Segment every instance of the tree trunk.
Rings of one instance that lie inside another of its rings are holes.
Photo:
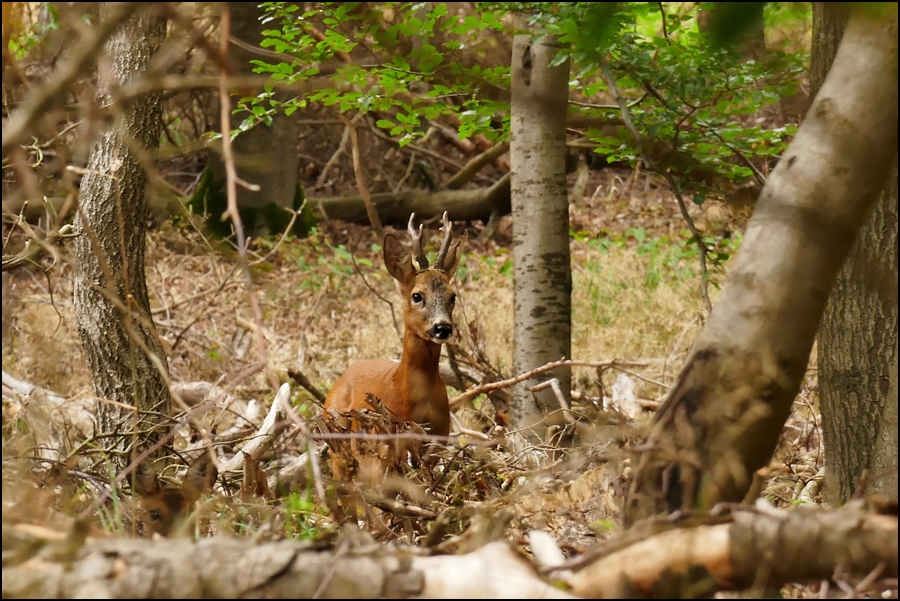
[[[765,186],[722,294],[699,336],[675,387],[656,415],[651,433],[638,463],[627,506],[628,520],[668,509],[708,509],[720,501],[740,502],[749,489],[754,472],[769,462],[804,375],[815,336],[831,286],[896,159],[898,115],[897,80],[897,9],[894,3],[879,17],[867,11],[853,11],[833,67],[797,134]]]
[[[570,265],[565,133],[568,92],[569,60],[553,68],[551,64],[561,46],[552,35],[538,39],[526,34],[514,36],[511,69],[511,191],[513,222],[514,296],[514,332],[513,371],[522,373],[548,362],[571,357],[571,270]],[[541,419],[542,415],[560,408],[552,390],[546,389],[533,395],[528,388],[550,378],[557,378],[564,396],[569,400],[571,376],[570,368],[566,367],[542,374],[517,386],[513,392],[512,418],[514,427],[526,427]]]
[[[826,497],[834,506],[846,502],[864,479],[868,490],[896,499],[898,495],[898,354],[897,277],[898,263],[897,160],[886,186],[838,275],[825,309],[818,337],[818,381],[825,453]],[[816,93],[832,65],[847,19],[846,6],[841,3],[817,3],[813,5],[813,42],[811,64],[811,92]]]
[[[766,44],[763,12],[761,8],[757,11],[752,11],[752,20],[742,18],[740,22],[733,22],[728,24],[729,28],[741,27],[741,32],[734,41],[734,47],[737,53],[745,60],[754,60],[758,61],[763,58],[766,50]],[[713,22],[717,15],[723,14],[723,2],[714,2],[711,9],[698,8],[697,15],[698,30],[702,33],[709,34],[713,27]],[[737,13],[732,11],[732,20],[736,21]],[[703,7],[703,3],[697,6]],[[719,27],[724,26],[720,22]]]
[[[138,446],[152,444],[160,438],[159,417],[169,410],[170,397],[163,372],[167,371],[166,359],[152,323],[144,272],[145,232],[149,211],[146,194],[147,178],[143,165],[147,152],[157,149],[161,128],[162,106],[158,93],[137,100],[114,125],[99,135],[92,149],[80,190],[80,207],[75,226],[79,235],[75,239],[76,267],[74,303],[81,341],[92,373],[95,394],[101,399],[137,408],[138,416],[118,404],[98,402],[98,433],[115,435],[99,439],[105,448],[124,450],[131,440],[130,434],[137,429]],[[112,72],[100,74],[100,104],[108,104],[112,100],[107,83],[112,78],[117,87],[146,72],[166,36],[166,21],[142,9],[125,22],[106,42],[104,49]],[[112,3],[105,3],[101,12],[105,19],[113,9]],[[118,455],[119,468],[124,465],[125,455]]]
[[[259,124],[251,129],[240,133],[233,142],[234,159],[238,178],[261,187],[258,191],[248,190],[242,186],[238,187],[238,205],[243,208],[261,209],[271,204],[292,210],[298,181],[298,154],[297,145],[299,128],[298,113],[288,116],[280,111],[273,116],[271,125]],[[267,28],[259,19],[263,14],[256,3],[232,2],[228,4],[231,15],[231,33],[233,38],[257,48],[263,39],[262,31]],[[252,75],[253,65],[249,62],[254,59],[272,62],[271,58],[263,57],[231,42],[230,55],[240,74]],[[225,169],[219,152],[209,152],[209,165],[216,180],[225,181]],[[231,115],[231,129],[235,132],[246,117],[246,112]],[[291,98],[290,94],[275,94],[276,100],[285,101]]]

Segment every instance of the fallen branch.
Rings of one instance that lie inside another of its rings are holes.
[[[548,363],[533,369],[518,376],[509,379],[482,385],[466,391],[450,400],[451,407],[475,398],[480,394],[503,388],[510,387],[527,380],[538,374],[564,366],[579,367],[586,367],[606,369],[621,367],[638,367],[647,366],[646,362],[623,361],[617,360],[591,361],[562,360]]]
[[[29,525],[4,523],[2,596],[40,598],[236,598],[249,596],[271,598],[579,598],[624,598],[668,595],[672,598],[706,596],[718,591],[832,579],[836,573],[872,584],[876,578],[897,578],[897,516],[864,511],[861,502],[838,510],[798,508],[787,511],[770,508],[738,509],[733,514],[716,517],[687,516],[677,522],[666,518],[644,523],[578,557],[563,562],[551,538],[533,533],[529,537],[544,576],[506,541],[490,542],[467,554],[423,557],[417,548],[397,549],[376,544],[367,534],[349,528],[332,548],[321,543],[286,540],[256,544],[249,539],[216,537],[199,540],[91,538],[83,528],[67,534]]]
[[[4,598],[240,598],[249,596],[271,598],[398,598],[417,596],[428,598],[574,598],[544,582],[524,558],[504,542],[491,542],[474,552],[459,556],[420,557],[407,550],[390,550],[375,543],[369,536],[359,531],[346,534],[334,550],[323,550],[321,544],[289,540],[254,545],[247,539],[216,537],[195,542],[185,539],[152,540],[107,538],[73,542],[71,537],[44,529],[4,523],[4,571],[1,590]],[[41,549],[38,554],[27,553],[28,548]],[[16,544],[20,552],[13,556],[12,545]]]
[[[532,393],[537,392],[546,388],[551,388],[561,408],[564,419],[569,423],[575,423],[575,420],[565,399],[560,386],[558,378],[551,378],[529,388]]]
[[[303,373],[296,369],[290,368],[288,370],[288,376],[313,395],[320,403],[324,404],[327,396],[315,386]]]
[[[489,187],[471,190],[448,190],[432,191],[416,189],[374,194],[370,197],[383,224],[401,224],[405,227],[411,213],[415,213],[421,220],[439,217],[445,210],[453,221],[488,220],[494,210],[502,215],[509,214],[511,209],[508,174]],[[363,199],[359,196],[330,198],[310,198],[311,205],[322,216],[343,221],[368,225],[370,223]]]
[[[831,579],[838,569],[854,577],[863,578],[882,565],[882,577],[896,578],[898,571],[898,521],[896,515],[881,515],[863,512],[859,503],[833,512],[814,508],[799,508],[788,511],[774,509],[762,498],[764,506],[754,510],[737,510],[728,523],[675,528],[650,536],[602,557],[576,572],[570,581],[574,593],[581,596],[599,598],[619,598],[624,595],[641,597],[653,594],[664,577],[679,585],[681,589],[667,591],[668,595],[697,598],[724,590],[737,590],[755,587],[777,587],[790,582],[812,582]]]
[[[288,384],[282,384],[272,403],[270,410],[256,434],[229,460],[221,464],[219,471],[224,472],[242,470],[245,456],[249,456],[256,461],[260,459],[274,439],[274,431],[276,424],[284,418],[284,407],[289,402],[290,388]]]
[[[509,150],[509,142],[503,142],[497,144],[468,161],[444,186],[447,189],[457,189],[461,188],[467,183],[472,180],[479,171]]]
[[[4,418],[9,410],[12,415],[18,415],[27,422],[34,438],[35,452],[38,457],[49,460],[65,460],[68,456],[68,449],[84,440],[89,440],[95,433],[96,402],[91,398],[66,398],[52,391],[16,378],[3,370],[2,375],[2,395],[4,399]]]

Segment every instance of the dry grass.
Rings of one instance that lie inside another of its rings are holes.
[[[638,398],[661,399],[683,364],[690,345],[705,320],[698,261],[687,245],[674,200],[645,181],[640,200],[623,188],[624,176],[608,173],[592,183],[613,191],[602,204],[585,201],[572,207],[573,359],[646,360],[648,367],[633,370]],[[399,303],[394,281],[384,272],[379,247],[368,228],[326,222],[306,240],[290,240],[273,250],[271,241],[257,245],[254,292],[262,305],[269,364],[283,382],[289,369],[299,369],[325,391],[353,360],[371,357],[399,357],[401,346],[389,303]],[[447,527],[445,544],[465,546],[466,530],[509,506],[515,515],[506,534],[514,538],[539,527],[578,550],[613,533],[629,468],[617,446],[635,433],[614,423],[581,455],[552,472],[522,479],[498,450],[474,447],[444,451],[451,477],[430,482],[443,507],[462,507]],[[155,320],[165,346],[173,381],[227,381],[258,361],[247,291],[229,255],[210,250],[198,234],[166,224],[149,234],[146,273]],[[60,261],[46,272],[19,270],[6,277],[4,294],[10,311],[3,356],[4,371],[70,398],[91,396],[90,375],[81,350],[72,308],[72,255],[63,247]],[[504,219],[494,240],[479,245],[473,228],[459,275],[460,300],[454,317],[464,333],[459,344],[470,349],[475,339],[490,365],[511,376],[513,291],[508,219]],[[333,531],[334,523],[302,486],[248,501],[232,489],[202,505],[204,531],[259,535],[265,528],[289,537],[322,537]],[[769,469],[770,478],[764,494],[779,507],[820,501],[822,454],[817,401],[811,379],[805,384]],[[57,485],[40,476],[36,487],[20,485],[33,477],[35,464],[10,460],[29,455],[29,440],[4,437],[4,518],[29,520],[62,529],[71,529],[71,517],[97,499],[97,489],[85,477],[79,487]],[[235,394],[236,404],[205,419],[204,428],[219,435],[226,430],[247,436],[255,430],[273,394],[262,373],[245,379]],[[130,498],[106,504],[97,514],[104,529],[128,537],[135,532]],[[595,370],[575,369],[573,386],[585,399],[608,395],[617,373],[608,370],[598,384]],[[304,449],[296,437],[279,441],[265,468],[270,471]],[[202,444],[186,430],[176,437],[176,449],[191,454]],[[732,241],[719,239],[719,249],[735,252],[744,220],[739,216]],[[410,485],[417,472],[398,484],[412,502],[425,498]],[[295,388],[293,405],[316,411],[305,392]],[[19,416],[4,399],[4,425]],[[247,402],[261,400],[263,411],[253,418]],[[90,464],[103,482],[103,462]],[[725,271],[712,273],[714,283],[724,283]],[[437,242],[437,231],[430,231],[429,249]],[[10,466],[23,474],[8,479]],[[714,303],[719,290],[709,289]]]
[[[377,293],[394,304],[400,320],[397,292],[369,235],[348,244],[331,244],[328,226],[323,232],[306,240],[287,241],[262,268],[256,268],[256,290],[263,307],[270,364],[280,374],[298,367],[325,390],[355,358],[398,357],[401,347],[388,304],[375,296],[357,272],[346,248],[350,247],[364,278]],[[604,252],[591,247],[590,241],[573,241],[573,358],[588,360],[611,358],[672,358],[669,374],[678,369],[676,358],[687,349],[703,317],[696,262],[681,258],[674,268],[664,268],[658,257],[643,255],[628,246],[612,245]],[[147,279],[155,321],[168,349],[170,370],[175,381],[213,380],[235,373],[257,357],[247,326],[253,321],[243,284],[229,259],[205,249],[193,235],[169,229],[149,235]],[[13,273],[6,292],[14,298],[12,334],[3,355],[3,368],[19,377],[69,396],[90,393],[89,373],[80,348],[71,299],[71,255],[63,251],[63,261],[44,280],[26,272]],[[512,289],[510,251],[490,242],[483,248],[468,247],[458,281],[461,302],[454,319],[476,328],[487,359],[508,374],[512,353]],[[660,280],[650,289],[647,285],[648,273]],[[256,385],[267,386],[263,376],[257,376]],[[462,344],[472,343],[467,331]]]
[[[591,186],[612,190],[602,204],[586,200],[572,207],[573,325],[573,359],[645,360],[648,366],[633,370],[639,398],[660,399],[682,365],[692,341],[704,321],[698,261],[686,243],[674,200],[647,180],[641,192],[622,190],[623,176],[607,172]],[[318,232],[305,240],[289,240],[274,249],[272,241],[257,243],[254,291],[262,306],[269,364],[283,382],[289,369],[300,370],[325,391],[354,359],[400,356],[401,346],[389,303],[398,303],[396,287],[383,268],[379,246],[368,228],[323,222]],[[247,292],[230,255],[212,251],[198,234],[166,224],[149,234],[146,273],[155,321],[165,346],[173,381],[227,382],[259,360]],[[21,269],[6,280],[12,316],[3,358],[3,368],[18,378],[49,388],[69,398],[90,396],[90,378],[77,335],[72,306],[72,255],[63,247],[60,262],[42,276]],[[458,277],[460,299],[455,318],[462,331],[461,346],[472,349],[475,339],[486,360],[505,375],[511,375],[513,291],[508,219],[504,219],[494,240],[479,245],[473,228]],[[617,502],[612,491],[601,502],[583,493],[604,483],[605,490],[617,491],[623,476],[618,468],[589,473],[560,489],[522,488],[519,498],[523,508],[538,505],[551,516],[562,503],[584,503],[585,509],[560,523],[555,532],[564,539],[586,542],[594,535],[584,524],[605,524]],[[774,468],[775,496],[790,503],[821,465],[815,406],[800,407],[791,422]],[[237,404],[203,419],[208,432],[252,432],[264,413],[252,417],[247,402],[258,398],[264,411],[273,394],[263,373],[245,379],[236,392]],[[494,451],[473,449],[454,459],[467,465],[468,480],[441,483],[441,494],[463,501],[492,496],[483,483],[491,481],[490,490],[515,476],[515,471],[494,477],[497,456]],[[576,369],[573,387],[589,399],[607,395],[617,373],[607,371],[599,384],[594,370]],[[185,430],[175,439],[178,451],[195,450],[202,442]],[[296,438],[279,443],[274,457],[294,456],[301,451]],[[225,528],[245,528],[247,507],[238,506]],[[294,494],[281,501],[315,514],[304,494]],[[312,408],[307,393],[295,388],[294,406]],[[257,509],[255,515],[273,515],[274,508]],[[439,234],[432,228],[429,248],[433,248]],[[724,283],[724,273],[713,273],[714,282]]]

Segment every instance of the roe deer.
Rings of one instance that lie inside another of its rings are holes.
[[[335,383],[326,399],[324,407],[342,414],[360,408],[372,409],[365,396],[372,393],[397,419],[430,425],[430,434],[445,436],[449,434],[450,424],[449,401],[445,384],[439,372],[441,345],[451,340],[454,332],[451,319],[456,297],[452,287],[452,282],[459,263],[461,240],[452,241],[451,228],[445,211],[442,218],[444,236],[434,267],[430,267],[422,246],[422,224],[417,232],[414,225],[415,213],[410,216],[408,228],[418,269],[413,265],[412,257],[396,236],[389,234],[384,237],[383,254],[386,270],[399,284],[403,300],[404,331],[402,355],[399,362],[385,359],[363,360],[353,363]],[[368,480],[383,474],[383,469],[374,458],[358,458],[361,467],[371,470]],[[332,459],[334,478],[341,480],[348,476],[333,454]]]
[[[141,462],[135,473],[135,492],[139,498],[139,508],[144,524],[144,534],[150,538],[155,532],[163,536],[168,536],[172,530],[189,512],[192,505],[204,494],[210,491],[218,474],[216,466],[212,462],[208,452],[204,452],[190,464],[181,487],[167,487],[161,486],[155,470],[148,462]]]

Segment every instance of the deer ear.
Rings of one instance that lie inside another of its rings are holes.
[[[182,486],[182,491],[186,499],[192,502],[197,500],[205,493],[211,489],[217,477],[218,473],[217,469],[210,457],[208,451],[204,450],[202,454],[192,462],[187,471]]]
[[[387,271],[394,279],[402,283],[411,279],[415,272],[410,254],[397,237],[391,234],[387,234],[384,239],[383,252],[384,260]]]
[[[459,265],[459,261],[461,257],[463,244],[467,240],[468,232],[463,237],[452,242],[451,243],[444,261],[443,271],[452,279],[454,277]]]
[[[134,492],[140,497],[151,497],[156,495],[160,491],[160,487],[156,471],[148,461],[144,461],[138,465],[134,473]]]

